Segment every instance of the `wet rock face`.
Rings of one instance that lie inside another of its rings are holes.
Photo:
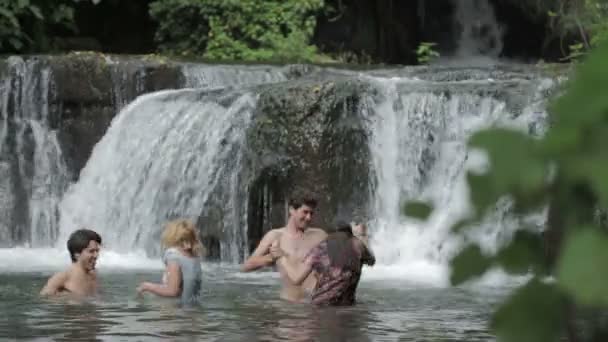
[[[365,100],[370,88],[362,82],[351,78],[332,77],[304,78],[314,72],[315,67],[293,66],[286,72],[290,81],[274,84],[255,86],[252,90],[258,97],[257,108],[247,132],[246,159],[242,166],[238,196],[246,199],[243,214],[247,228],[240,229],[225,226],[223,216],[227,190],[222,188],[217,197],[218,202],[201,212],[201,232],[210,258],[224,258],[220,241],[224,241],[228,230],[234,235],[242,235],[243,243],[253,248],[267,229],[284,225],[287,211],[286,204],[291,195],[304,190],[313,193],[320,202],[313,224],[329,230],[337,217],[346,219],[366,215],[366,201],[368,197],[368,158]],[[48,98],[50,129],[56,130],[59,144],[67,167],[70,180],[75,181],[89,158],[95,145],[103,137],[117,112],[139,95],[159,90],[184,87],[185,81],[180,64],[139,58],[111,58],[98,54],[84,53],[60,56],[32,56],[51,74]],[[13,242],[26,241],[26,236],[10,237]],[[16,217],[20,211],[14,208],[9,211]],[[10,191],[13,197],[21,192]]]
[[[110,57],[94,53],[74,53],[67,55],[14,56],[0,61],[0,191],[0,245],[7,247],[24,244],[35,246],[47,246],[56,239],[58,211],[56,207],[69,181],[75,181],[88,159],[95,145],[105,133],[115,115],[127,104],[139,95],[156,90],[181,87],[184,82],[180,65],[148,58]]]
[[[247,156],[250,183],[249,202],[249,227],[248,236],[251,250],[268,229],[284,225],[287,212],[287,201],[294,193],[311,192],[320,201],[313,220],[315,226],[331,230],[336,218],[351,219],[356,216],[365,216],[367,212],[366,204],[369,190],[369,151],[367,141],[369,134],[364,123],[366,119],[366,96],[370,91],[367,85],[356,79],[338,79],[333,81],[294,81],[289,83],[264,86],[261,90],[256,116],[247,134],[248,139]]]
[[[179,88],[183,83],[183,78],[179,67],[145,59],[112,61],[102,55],[94,54],[73,55],[45,57],[52,73],[55,86],[52,105],[61,116],[55,123],[64,154],[73,179],[77,178],[78,173],[86,163],[94,146],[105,133],[113,118],[124,106],[141,94],[164,89]]]

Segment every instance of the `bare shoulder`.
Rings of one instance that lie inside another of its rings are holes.
[[[319,238],[322,239],[326,238],[328,235],[326,231],[320,228],[312,228],[312,227],[307,229],[307,233],[311,235]]]
[[[277,238],[285,231],[285,227],[280,227],[282,228],[275,228],[268,231],[265,235],[266,236],[268,236],[268,238],[276,239]]]
[[[286,227],[282,227],[278,228],[274,228],[269,231],[269,233],[272,232],[274,234],[278,234],[283,233],[286,229]]]
[[[70,274],[69,269],[65,271],[56,273],[49,278],[46,284],[43,288],[40,293],[42,295],[54,295],[64,287],[68,280]]]
[[[67,281],[70,275],[70,271],[69,269],[67,270],[55,273],[54,275],[49,278],[49,282],[53,281],[54,282],[63,282]]]
[[[260,244],[264,245],[265,244],[270,244],[281,237],[281,234],[284,232],[285,228],[274,228],[276,229],[272,229],[265,233],[265,234],[260,243]]]

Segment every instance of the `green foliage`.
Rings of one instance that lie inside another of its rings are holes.
[[[156,0],[150,4],[150,14],[159,24],[156,39],[161,49],[185,55],[197,55],[212,59],[258,61],[263,60],[286,61],[317,61],[320,57],[316,48],[309,43],[316,24],[316,16],[323,8],[324,0]]]
[[[450,277],[451,284],[458,285],[470,279],[484,274],[491,265],[491,260],[483,254],[479,246],[475,245],[471,245],[462,251],[455,257],[452,260],[452,271]]]
[[[558,37],[562,40],[567,37],[570,43],[572,37],[578,37],[576,43],[565,46],[569,51],[563,51],[565,56],[564,60],[576,60],[592,48],[598,46],[600,42],[605,41],[608,37],[608,0],[537,0],[533,1],[527,0],[502,0],[515,4],[522,8],[526,14],[535,17],[547,16],[549,25],[548,30],[550,35]]]
[[[601,42],[608,38],[608,0],[588,0],[572,1],[560,0],[553,2],[553,9],[547,14],[551,17],[554,28],[563,35],[570,34],[576,34],[579,38],[579,42],[569,46],[569,52],[565,59],[568,60],[575,60],[579,58],[591,48],[596,46]]]
[[[569,46],[569,54],[563,59],[566,60],[576,61],[578,60],[585,55],[585,47],[583,43],[577,43]]]
[[[76,0],[55,0],[52,2],[45,0],[0,0],[0,51],[13,52],[22,52],[46,50],[50,49],[49,36],[47,32],[49,27],[59,27],[65,29],[74,30],[74,7]]]
[[[601,233],[591,228],[576,232],[569,238],[564,250],[558,266],[558,274],[559,284],[566,290],[573,294],[577,301],[591,306],[600,305],[608,306],[608,274],[605,270],[608,263],[608,237]]]
[[[416,201],[412,201],[405,203],[402,210],[406,215],[412,217],[423,220],[426,220],[431,213],[433,209],[431,206],[425,203]]]
[[[480,175],[473,173],[468,173],[468,180],[474,189],[484,189],[480,191],[473,191],[471,195],[473,203],[478,210],[478,218],[482,217],[488,209],[492,208],[494,204],[501,196],[508,194],[515,198],[515,204],[529,206],[541,206],[544,202],[544,191],[547,165],[546,159],[538,158],[538,148],[535,140],[521,133],[501,128],[479,132],[470,139],[470,146],[487,150],[492,167],[492,173]]]
[[[427,64],[431,62],[437,58],[441,55],[433,48],[437,43],[429,42],[421,42],[416,50],[416,54],[418,63],[423,64]]]
[[[544,256],[542,241],[539,235],[526,230],[521,230],[516,232],[511,243],[501,249],[496,255],[494,259],[495,264],[512,274],[526,274],[532,271],[537,274],[542,274],[546,272],[545,265],[542,261]]]
[[[560,307],[562,305],[563,297],[557,288],[552,284],[543,283],[535,278],[519,289],[506,301],[499,308],[492,319],[491,326],[498,336],[500,341],[526,342],[557,341],[560,333],[560,326],[553,326],[554,323],[563,320],[564,316]],[[521,310],[524,306],[527,310]]]
[[[470,139],[470,146],[487,151],[490,163],[489,170],[483,174],[469,173],[468,178],[475,213],[451,227],[454,232],[461,232],[465,227],[477,225],[495,205],[498,199],[507,196],[512,200],[517,214],[531,214],[548,204],[551,212],[545,234],[564,237],[556,242],[563,241],[562,246],[547,246],[561,251],[554,260],[547,259],[541,234],[522,226],[511,242],[495,255],[484,255],[477,245],[470,245],[452,260],[452,283],[459,284],[482,274],[489,268],[497,265],[512,273],[531,273],[537,276],[547,274],[549,265],[556,265],[556,282],[544,283],[535,278],[514,293],[496,313],[492,326],[500,341],[557,341],[560,327],[571,327],[576,317],[561,314],[571,311],[571,305],[576,305],[579,313],[608,306],[608,234],[595,218],[596,208],[608,208],[608,100],[604,90],[608,88],[608,44],[602,43],[578,68],[576,74],[572,77],[564,94],[552,102],[549,107],[552,123],[546,135],[539,139],[503,129],[491,129],[477,133]],[[577,324],[582,325],[589,336],[600,336],[608,330],[607,326],[578,319]],[[569,330],[568,337],[573,339],[576,333]]]

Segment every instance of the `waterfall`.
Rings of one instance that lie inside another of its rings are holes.
[[[180,81],[176,86],[189,89],[163,91],[135,97],[154,88],[154,72],[144,64],[111,65],[111,104],[120,110],[97,145],[75,183],[69,184],[70,176],[58,139],[62,121],[53,78],[53,69],[42,59],[10,58],[0,86],[0,247],[55,247],[63,252],[66,238],[75,228],[88,227],[101,232],[107,253],[145,252],[150,256],[159,254],[160,234],[166,221],[180,217],[196,220],[203,236],[216,238],[223,261],[240,261],[247,252],[247,216],[250,180],[244,157],[246,134],[257,106],[258,95],[269,88],[255,88],[257,84],[285,81],[299,75],[292,67],[182,65],[172,77]],[[553,80],[539,76],[531,68],[514,65],[505,65],[491,68],[406,68],[388,71],[353,72],[346,70],[317,70],[316,78],[355,77],[372,84],[373,91],[360,94],[366,102],[363,127],[369,132],[368,146],[370,153],[370,228],[379,263],[371,276],[406,276],[431,272],[432,282],[445,282],[447,262],[468,240],[478,241],[486,251],[494,251],[509,238],[519,219],[509,216],[509,201],[502,202],[487,220],[464,237],[453,236],[448,230],[450,225],[468,212],[468,193],[464,176],[467,169],[487,167],[484,155],[466,148],[466,140],[478,129],[494,125],[514,127],[533,135],[541,135],[545,129],[546,115],[544,107],[547,91],[556,87]],[[400,206],[407,200],[431,201],[435,209],[428,221],[421,222],[401,216]],[[388,74],[401,75],[389,79]]]
[[[0,247],[24,246],[31,247],[46,247],[64,243],[65,236],[59,237],[59,205],[73,175],[81,170],[71,170],[66,164],[68,156],[64,156],[58,137],[62,128],[62,102],[56,100],[52,58],[11,57],[5,60],[7,73],[2,75],[0,86]],[[98,63],[105,63],[108,67],[111,88],[98,90],[111,92],[111,108],[117,113],[138,96],[152,91],[159,86],[183,87],[204,89],[224,87],[238,87],[286,80],[290,67],[210,65],[186,63],[175,66],[175,79],[157,80],[154,71],[158,67],[148,62],[134,59],[106,56]],[[246,234],[235,233],[234,241],[241,240]],[[235,249],[226,247],[226,252]],[[105,127],[96,127],[103,131]]]
[[[478,242],[486,252],[494,252],[511,237],[519,218],[509,216],[509,201],[499,203],[495,212],[463,238],[449,233],[450,226],[468,213],[470,209],[465,174],[468,169],[482,170],[488,165],[484,155],[477,151],[470,151],[465,144],[474,131],[492,126],[510,127],[534,135],[542,135],[546,127],[545,92],[554,86],[553,81],[546,79],[517,81],[507,86],[504,82],[492,80],[470,80],[446,82],[431,82],[402,78],[402,79],[374,79],[383,96],[376,103],[375,118],[370,125],[372,136],[370,143],[373,170],[376,176],[373,198],[370,202],[373,207],[374,217],[371,223],[373,242],[379,265],[375,275],[405,277],[418,281],[427,281],[435,284],[447,282],[447,267],[449,260],[463,245],[464,239]],[[409,200],[422,200],[432,204],[435,210],[426,222],[404,217],[401,212],[402,203]],[[530,219],[543,223],[543,215],[538,215]],[[516,91],[504,93],[509,87]]]
[[[244,249],[246,230],[246,213],[242,202],[247,196],[240,196],[239,172],[245,128],[248,124],[256,103],[256,97],[250,93],[224,92],[208,94],[200,90],[175,90],[142,96],[125,108],[116,116],[106,134],[96,146],[77,183],[68,190],[61,204],[61,236],[58,242],[63,243],[70,232],[81,227],[91,227],[102,234],[106,249],[123,252],[144,250],[150,254],[158,254],[160,247],[160,235],[165,221],[177,218],[197,219],[210,204],[221,193],[222,216],[224,229],[220,247],[224,260],[237,260]],[[202,221],[201,227],[204,236],[206,229],[212,229]]]
[[[50,105],[53,85],[50,68],[36,59],[24,60],[17,57],[12,57],[7,60],[9,73],[3,80],[0,91],[0,184],[0,246],[12,246],[18,244],[24,244],[32,246],[45,246],[55,241],[58,230],[58,220],[57,205],[68,182],[67,170],[57,138],[56,119]]]
[[[456,26],[454,32],[458,33],[456,57],[463,57],[482,56],[489,57],[498,57],[502,51],[503,45],[503,29],[498,23],[496,19],[493,7],[488,0],[451,0],[456,9],[454,20]]]
[[[182,72],[185,78],[185,87],[194,88],[240,87],[266,83],[273,83],[287,80],[287,69],[285,68],[266,66],[241,66],[219,65],[209,65],[188,63],[182,66]]]

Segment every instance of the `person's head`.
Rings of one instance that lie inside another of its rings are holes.
[[[99,234],[92,230],[86,229],[80,229],[73,232],[70,236],[67,242],[67,247],[70,254],[70,257],[73,263],[79,263],[86,269],[90,271],[94,269],[97,261],[102,240]]]
[[[332,233],[343,233],[349,237],[353,237],[353,226],[352,224],[345,221],[339,221],[336,225],[336,230]]]
[[[345,268],[354,270],[361,265],[360,260],[360,256],[354,246],[352,240],[353,236],[351,224],[346,222],[339,222],[336,226],[335,232],[330,233],[326,241],[329,259],[332,266],[334,267]]]
[[[200,241],[196,227],[192,221],[183,219],[179,219],[167,223],[161,239],[163,248],[172,248],[170,247],[180,248],[196,256],[201,256],[203,253],[203,247]]]
[[[290,198],[288,203],[289,207],[289,212],[290,216],[289,219],[295,227],[296,229],[303,230],[307,228],[312,220],[313,215],[315,210],[317,206],[317,200],[309,194],[305,194],[299,195]]]

